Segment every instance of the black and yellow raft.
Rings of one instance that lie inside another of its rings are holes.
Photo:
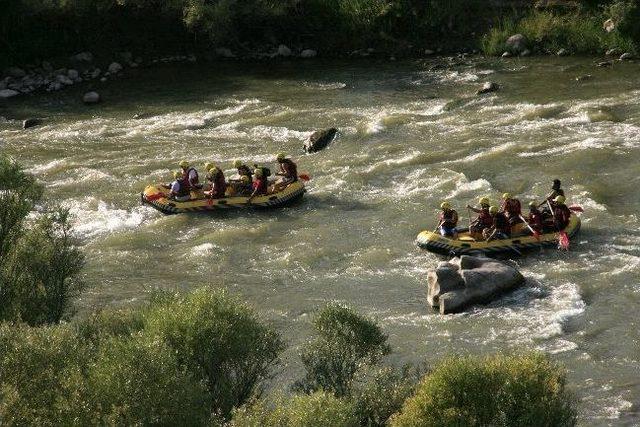
[[[420,232],[417,237],[416,242],[418,246],[431,252],[447,255],[457,255],[473,253],[483,253],[489,255],[510,252],[514,252],[519,253],[520,251],[539,248],[542,246],[557,246],[559,236],[557,232],[551,232],[542,234],[537,238],[530,234],[518,235],[508,239],[486,241],[482,240],[478,241],[469,235],[468,230],[460,230],[457,240],[441,236],[438,232],[424,231]],[[576,215],[571,215],[568,226],[564,230],[570,238],[579,231],[581,224],[580,218]]]
[[[293,202],[302,197],[306,190],[304,185],[301,181],[297,181],[290,184],[282,190],[275,193],[256,197],[249,204],[249,198],[245,196],[228,196],[224,198],[216,199],[212,199],[192,192],[192,199],[180,202],[169,198],[169,194],[170,190],[165,186],[160,184],[147,186],[141,194],[141,201],[166,214],[170,214],[238,208],[272,208],[281,207]]]

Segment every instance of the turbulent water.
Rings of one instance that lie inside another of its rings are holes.
[[[140,300],[153,288],[185,290],[204,285],[224,286],[251,302],[285,337],[289,345],[279,383],[287,385],[301,372],[295,349],[307,338],[311,312],[328,300],[342,300],[379,319],[395,350],[392,363],[433,362],[446,355],[531,348],[543,350],[568,367],[571,385],[580,399],[580,420],[582,425],[632,425],[640,423],[640,191],[640,64],[617,64],[611,69],[596,68],[591,59],[548,58],[506,61],[473,60],[432,70],[432,62],[321,62],[148,69],[101,88],[104,103],[95,109],[80,105],[78,91],[20,100],[0,108],[1,149],[19,161],[47,185],[49,195],[70,208],[89,260],[85,278],[91,286],[79,302],[82,310]],[[454,204],[467,222],[465,205],[481,194],[496,199],[505,190],[517,194],[525,202],[544,195],[555,177],[561,178],[570,201],[584,206],[583,228],[567,253],[549,249],[516,260],[529,281],[526,286],[494,303],[459,315],[440,316],[426,306],[425,271],[440,259],[415,247],[414,238],[420,230],[434,227],[437,206],[445,198]],[[182,157],[197,163],[216,161],[231,173],[232,159],[272,163],[276,152],[288,152],[312,177],[304,200],[286,210],[166,216],[139,204],[139,193],[147,183],[169,180],[169,172]],[[301,144],[313,130],[333,126],[341,129],[336,143],[318,154],[302,155]],[[488,79],[502,85],[499,92],[479,97],[473,94]],[[45,117],[44,125],[22,132],[18,118]]]

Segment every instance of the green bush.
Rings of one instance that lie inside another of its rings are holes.
[[[520,356],[505,356],[501,355],[483,358],[465,357],[446,359],[421,381],[414,396],[406,401],[401,412],[392,418],[391,425],[395,427],[414,426],[449,426],[454,425],[477,426],[489,425],[496,426],[573,426],[576,422],[576,404],[573,395],[566,390],[566,372],[542,354],[534,353]]]
[[[33,325],[56,323],[71,314],[72,301],[85,286],[78,278],[84,264],[84,256],[78,249],[72,236],[67,211],[61,210],[40,214],[38,219],[27,224],[26,219],[37,203],[41,202],[42,188],[31,175],[24,172],[18,164],[0,156],[0,320],[11,321],[23,321]]]
[[[235,412],[231,425],[235,427],[355,427],[360,425],[354,411],[354,407],[349,401],[337,398],[329,393],[319,391],[308,395],[296,395],[288,399],[281,398],[271,409],[264,401],[258,401]]]
[[[294,386],[295,388],[307,392],[319,390],[329,391],[339,396],[346,396],[351,389],[354,376],[359,369],[377,363],[382,357],[390,352],[386,336],[375,322],[357,313],[351,308],[336,304],[329,304],[318,313],[313,321],[316,337],[304,346],[300,355],[306,370],[306,376]]]

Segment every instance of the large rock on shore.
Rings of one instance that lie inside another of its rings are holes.
[[[320,130],[313,133],[309,138],[304,144],[304,150],[308,153],[313,153],[321,150],[325,148],[332,142],[336,135],[338,131],[336,128],[330,128],[328,129]]]
[[[517,269],[506,263],[488,258],[463,255],[459,258],[455,258],[448,262],[441,262],[436,268],[429,271],[427,277],[428,284],[427,301],[433,307],[438,307],[441,314],[459,312],[472,305],[489,302],[505,292],[512,290],[524,283],[524,278]]]
[[[528,41],[524,35],[520,34],[516,34],[509,37],[506,41],[506,46],[512,54],[519,54],[528,48]]]

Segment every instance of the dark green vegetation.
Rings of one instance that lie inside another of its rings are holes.
[[[123,50],[145,55],[186,51],[211,53],[213,47],[227,46],[242,54],[282,43],[298,48],[315,48],[326,56],[342,55],[356,49],[373,47],[381,51],[412,55],[437,46],[446,50],[483,47],[490,54],[501,53],[505,39],[513,32],[521,32],[530,37],[538,51],[563,47],[575,52],[599,52],[612,46],[632,50],[640,39],[638,0],[592,0],[588,2],[565,2],[571,6],[562,8],[549,7],[541,12],[534,9],[534,0],[498,1],[468,0],[144,0],[4,0],[0,17],[0,65],[22,64],[88,50],[105,57]],[[616,30],[607,34],[602,27],[603,21],[609,17],[617,23]]]
[[[18,164],[0,156],[0,321],[21,321],[33,325],[56,323],[70,314],[72,300],[83,290],[83,284],[78,276],[84,264],[84,257],[74,244],[66,210],[54,207],[47,207],[42,200],[43,189],[32,176],[24,172]],[[39,212],[35,215],[31,215],[36,205]]]

